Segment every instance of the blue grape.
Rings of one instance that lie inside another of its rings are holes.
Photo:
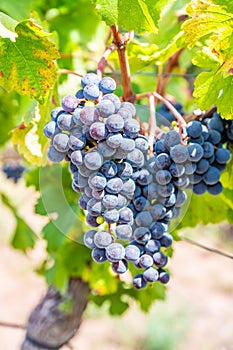
[[[85,246],[91,249],[95,248],[96,246],[94,242],[94,237],[97,232],[96,230],[90,230],[84,234],[84,238],[83,238]]]
[[[106,125],[109,131],[112,132],[117,132],[121,131],[124,126],[124,121],[122,117],[118,114],[111,114],[106,120]]]
[[[148,151],[148,147],[149,147],[147,138],[141,135],[138,135],[138,137],[134,139],[135,145],[136,148],[143,152],[147,152]]]
[[[111,114],[118,111],[121,106],[121,102],[118,96],[112,93],[108,93],[110,94],[105,94],[102,99],[101,101],[109,100],[110,101],[114,104],[115,108],[115,109],[116,110],[111,113],[109,114]]]
[[[113,102],[109,100],[106,100],[102,99],[96,106],[96,110],[99,116],[103,118],[107,118],[111,115],[115,113],[115,106]]]
[[[134,149],[133,151],[128,154],[126,160],[130,163],[133,168],[139,168],[143,166],[144,164],[144,156],[142,152],[138,149]]]
[[[146,282],[144,279],[142,274],[138,274],[134,276],[133,281],[133,283],[132,281],[134,287],[137,289],[141,289],[145,288],[147,283]]]
[[[92,106],[85,106],[80,112],[80,119],[82,123],[89,126],[96,121],[97,121],[97,116],[95,110],[96,109]]]
[[[116,194],[120,193],[121,189],[122,191],[123,186],[123,182],[119,177],[116,177],[108,179],[106,186],[106,191],[111,194]]]
[[[121,133],[109,133],[106,139],[106,142],[108,146],[114,148],[118,148],[121,144],[122,140],[122,136]]]
[[[127,119],[124,124],[124,132],[127,136],[135,138],[138,136],[140,130],[140,126],[139,122],[135,119]]]
[[[43,132],[44,130],[44,135],[48,138],[53,138],[57,131],[58,132],[59,130],[56,125],[56,122],[52,120],[53,121],[48,122],[44,127]]]
[[[167,264],[168,258],[164,253],[161,252],[157,252],[153,254],[153,256],[154,262],[157,267],[163,267]]]
[[[58,152],[67,152],[69,148],[68,142],[69,140],[69,136],[67,134],[59,133],[55,135],[53,139],[53,145]]]
[[[207,159],[203,158],[197,163],[196,172],[198,174],[203,174],[208,170],[209,166],[209,161]]]
[[[96,170],[100,168],[102,166],[103,162],[103,157],[99,151],[93,150],[94,151],[89,151],[89,152],[85,154],[84,161],[85,166],[89,169],[92,170]]]
[[[111,243],[106,249],[106,255],[107,259],[111,262],[118,262],[122,260],[125,256],[125,248],[119,243]]]
[[[165,147],[169,149],[170,148],[176,145],[180,144],[180,137],[179,133],[178,133],[174,130],[172,130],[168,132],[165,135],[164,139],[164,143]]]
[[[76,97],[72,95],[69,95],[65,96],[62,100],[62,107],[64,110],[64,111],[68,112],[72,112],[76,109],[78,105],[78,101]]]
[[[98,227],[100,225],[97,221],[97,217],[90,215],[92,214],[87,213],[86,218],[86,220],[87,224],[93,227]]]
[[[112,268],[113,272],[118,274],[122,274],[126,272],[128,268],[128,264],[126,260],[122,259],[124,260],[121,260],[117,262],[113,262],[112,264]]]
[[[97,173],[92,173],[90,177],[88,179],[88,183],[91,188],[98,191],[102,190],[106,187],[107,181],[106,177],[101,173],[99,172],[95,172]]]
[[[172,159],[175,163],[183,163],[187,160],[189,155],[188,151],[186,147],[180,144],[178,144],[171,148],[170,153],[170,155]]]
[[[169,168],[171,164],[171,160],[170,156],[166,153],[160,153],[160,154],[156,156],[155,161],[156,166],[160,169],[167,169]]]
[[[134,140],[127,137],[123,137],[122,140],[121,144],[120,145],[120,150],[121,150],[127,154],[129,152],[133,151],[135,147],[135,143]]]
[[[135,207],[136,210],[138,211],[142,211],[148,209],[150,205],[150,203],[144,196],[140,196],[135,199],[134,199],[133,203]]]
[[[52,144],[51,144],[47,152],[47,156],[49,160],[55,163],[57,163],[61,161],[65,158],[65,153],[60,152],[56,150]]]
[[[133,218],[133,213],[131,209],[127,207],[124,207],[119,210],[119,223],[127,223],[125,224],[132,222]]]
[[[115,155],[116,149],[109,146],[106,142],[107,141],[102,141],[100,142],[99,142],[97,147],[98,151],[102,154],[105,159],[113,157],[114,153]]]
[[[118,222],[119,218],[119,212],[115,209],[109,209],[104,212],[104,219],[108,224],[112,224]]]
[[[212,143],[208,142],[204,142],[203,147],[202,145],[203,149],[204,153],[203,152],[203,157],[205,158],[209,158],[213,156],[214,154],[214,145],[213,147]]]
[[[126,246],[125,251],[125,258],[127,261],[131,261],[133,262],[137,261],[140,256],[141,253],[139,248],[135,245],[129,244],[130,245]]]
[[[185,172],[185,166],[182,164],[180,164],[172,163],[170,167],[169,166],[169,171],[173,177],[181,177]]]
[[[159,240],[151,239],[150,240],[149,239],[145,245],[145,251],[150,254],[155,254],[153,253],[158,252],[161,246],[161,244]]]
[[[63,113],[59,115],[57,119],[57,124],[59,128],[59,129],[69,131],[73,128],[74,124],[73,118],[71,114],[67,113]]]
[[[136,109],[134,105],[135,104],[133,104],[129,102],[126,101],[121,103],[121,108],[125,108],[125,109],[129,110],[132,116],[132,117],[136,116]]]
[[[112,194],[105,194],[102,200],[102,202],[105,208],[108,209],[113,209],[117,207],[118,203],[118,197],[116,195]]]
[[[153,177],[152,176],[147,169],[141,169],[139,172],[137,179],[137,182],[138,184],[143,186],[148,185],[152,182]]]
[[[221,142],[221,134],[216,130],[209,130],[209,135],[208,140],[210,143],[215,145]]]
[[[116,176],[118,170],[118,166],[112,161],[109,160],[105,161],[100,169],[100,171],[107,179],[112,178]]]
[[[216,195],[220,194],[223,190],[223,186],[222,186],[221,182],[218,182],[214,185],[208,185],[207,188],[208,193],[210,193],[212,195]]]
[[[117,226],[115,231],[118,238],[122,240],[127,240],[131,238],[132,234],[132,227],[130,225],[126,224],[121,224]]]
[[[107,130],[105,124],[102,122],[94,122],[90,127],[89,131],[92,138],[95,140],[99,141],[105,139],[107,135]]]
[[[117,165],[118,176],[123,180],[127,180],[126,179],[130,178],[133,173],[133,169],[131,165],[127,162],[123,162],[118,164]]]
[[[111,234],[105,231],[101,230],[101,231],[96,232],[94,236],[94,245],[98,247],[99,248],[107,248],[112,242],[113,244],[113,238]]]
[[[98,99],[98,98],[100,94],[100,92],[98,86],[94,84],[89,84],[84,87],[83,92],[84,97],[88,100],[94,100]]]
[[[151,225],[150,230],[152,238],[156,240],[161,238],[163,235],[165,231],[165,229],[162,223],[160,222],[155,222]]]
[[[86,74],[82,77],[81,82],[83,88],[87,85],[93,84],[98,85],[100,81],[100,79],[98,75],[94,73],[90,72]]]
[[[95,247],[92,251],[92,258],[95,262],[100,263],[102,263],[106,261],[107,260],[105,252],[105,249],[103,249]]]
[[[206,184],[202,181],[196,184],[194,184],[193,189],[192,188],[194,194],[200,195],[204,194],[206,192],[207,188]]]
[[[101,79],[99,83],[99,87],[100,91],[104,93],[104,94],[108,94],[114,92],[116,88],[116,84],[115,80],[110,77],[105,77]]]
[[[141,226],[148,227],[152,224],[153,220],[152,215],[151,216],[150,212],[146,211],[143,211],[139,213],[138,214],[135,219],[135,224],[136,222],[137,226]]]
[[[194,138],[195,138],[199,137],[202,133],[202,126],[201,122],[197,121],[193,120],[195,121],[192,121],[188,123],[186,128],[188,135]]]
[[[78,166],[83,163],[83,153],[79,150],[72,152],[71,157],[71,161],[74,165]]]
[[[215,154],[215,158],[218,163],[223,164],[227,163],[230,158],[230,152],[229,150],[224,148],[221,148],[217,150]]]
[[[153,259],[150,255],[146,254],[145,254],[141,255],[141,256],[138,261],[138,265],[142,268],[148,268],[152,266],[153,264]]]
[[[219,180],[220,176],[220,172],[216,167],[210,166],[206,173],[203,176],[203,181],[208,185],[212,185],[216,184]]]
[[[146,227],[141,226],[139,227],[134,230],[134,234],[133,235],[136,242],[145,244],[146,243],[151,239],[151,235],[150,230]]]
[[[146,282],[156,282],[154,281],[158,280],[159,275],[157,270],[155,268],[151,267],[147,268],[143,273],[143,277]]]
[[[84,99],[83,89],[79,89],[76,93],[75,96],[77,99]]]
[[[169,282],[170,278],[169,274],[165,271],[163,270],[162,269],[159,273],[159,275],[158,280],[163,284],[167,284]]]
[[[157,182],[161,185],[166,185],[170,182],[172,177],[170,172],[167,170],[160,170],[156,173],[155,177]]]
[[[162,237],[161,237],[159,241],[162,247],[166,247],[167,248],[171,246],[173,241],[173,237],[169,234],[168,233],[164,233]]]

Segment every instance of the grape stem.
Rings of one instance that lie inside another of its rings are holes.
[[[156,92],[150,92],[148,93],[144,93],[135,95],[137,101],[138,100],[145,98],[149,98],[150,95],[154,96],[154,98],[162,102],[172,113],[176,119],[178,123],[180,137],[183,142],[182,128],[185,127],[186,127],[186,122],[182,116],[170,102],[158,93]]]
[[[123,101],[128,101],[133,103],[135,100],[135,95],[132,90],[132,86],[130,76],[130,69],[127,55],[126,50],[126,46],[129,41],[132,40],[134,34],[133,31],[125,34],[121,34],[117,25],[112,25],[110,27],[113,37],[113,43],[117,50],[119,60],[122,79],[123,93]]]
[[[150,113],[149,118],[149,135],[148,139],[149,151],[153,153],[153,146],[156,129],[157,125],[156,124],[156,106],[155,101],[156,101],[153,94],[150,94],[148,97],[148,101]]]
[[[82,78],[84,76],[80,74],[70,70],[66,69],[59,69],[58,72],[60,74],[69,74],[77,76]]]
[[[103,72],[106,62],[106,61],[108,57],[111,53],[112,51],[116,49],[116,46],[112,43],[106,50],[100,60],[97,67],[97,71],[96,72],[99,77],[102,78]]]

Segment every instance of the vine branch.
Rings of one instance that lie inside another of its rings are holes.
[[[117,50],[119,59],[120,67],[122,77],[123,95],[123,100],[125,101],[134,102],[135,100],[135,95],[133,94],[130,76],[130,70],[126,49],[127,42],[132,39],[133,33],[134,32],[127,33],[123,35],[120,32],[117,25],[113,25],[110,27],[113,37],[113,43],[115,46]]]
[[[181,240],[193,245],[197,246],[198,247],[213,253],[223,256],[228,258],[233,259],[233,255],[229,253],[224,252],[215,248],[213,248],[206,246],[201,243],[195,241],[189,238],[183,237],[185,236],[180,236]]]
[[[111,53],[112,51],[116,49],[115,45],[113,44],[111,44],[106,50],[100,60],[97,67],[97,71],[96,72],[99,77],[102,78],[103,71],[106,63],[106,61],[108,57]]]

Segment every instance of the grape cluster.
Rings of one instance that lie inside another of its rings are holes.
[[[23,166],[19,165],[14,165],[8,164],[10,165],[6,165],[3,167],[3,171],[6,175],[8,179],[13,179],[14,183],[17,183],[18,181],[22,176],[25,170],[25,168]]]
[[[188,124],[181,141],[179,134],[175,129],[163,134],[154,142],[153,150],[149,150],[147,138],[140,133],[140,125],[135,118],[136,112],[134,105],[128,102],[121,102],[117,95],[113,94],[115,87],[115,82],[111,77],[100,79],[93,73],[87,73],[82,79],[83,88],[74,95],[70,95],[63,98],[61,107],[54,109],[51,114],[51,121],[44,126],[44,135],[52,140],[47,155],[52,162],[59,162],[64,159],[70,162],[70,170],[72,174],[72,189],[81,194],[79,205],[86,213],[86,222],[94,228],[84,234],[84,244],[92,250],[92,259],[99,263],[110,261],[113,272],[120,274],[127,272],[129,262],[133,263],[139,272],[133,278],[133,285],[138,289],[144,288],[147,284],[157,281],[166,284],[169,280],[169,275],[165,268],[168,261],[168,249],[172,244],[172,237],[168,232],[171,220],[178,217],[187,197],[184,189],[193,187],[195,193],[200,194],[202,185],[212,194],[219,193],[219,172],[229,158],[229,151],[221,147],[218,133],[213,126],[194,121]],[[98,96],[85,87],[94,85],[102,92],[102,99],[91,104],[86,100],[95,100]]]
[[[225,131],[224,122],[219,115],[215,114],[211,119],[205,119],[201,122],[195,120],[188,123],[186,128],[187,134],[188,149],[194,170],[192,179],[190,179],[190,183],[192,186],[192,190],[195,194],[200,195],[204,194],[206,191],[213,195],[217,195],[221,193],[223,189],[221,182],[219,181],[221,172],[225,169],[226,165],[230,158],[230,151],[222,146],[225,138],[224,131]]]

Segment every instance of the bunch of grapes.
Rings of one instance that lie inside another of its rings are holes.
[[[154,142],[153,150],[149,150],[147,138],[140,133],[140,123],[135,119],[136,113],[135,106],[128,102],[121,102],[117,95],[113,94],[117,83],[110,77],[100,79],[93,73],[88,73],[82,79],[83,88],[74,95],[65,96],[61,106],[53,110],[51,114],[52,120],[44,126],[44,134],[52,140],[47,155],[52,162],[59,162],[64,159],[70,162],[70,170],[72,174],[72,188],[81,195],[79,205],[86,213],[86,222],[94,228],[84,234],[84,244],[92,250],[92,259],[98,263],[109,261],[114,272],[121,275],[127,271],[129,263],[133,263],[139,272],[133,277],[133,285],[138,289],[144,288],[147,284],[157,281],[164,283],[169,282],[169,275],[165,268],[168,261],[168,249],[172,244],[172,237],[168,232],[171,220],[178,217],[182,206],[188,200],[184,189],[193,187],[195,193],[201,194],[200,186],[205,186],[211,195],[219,193],[219,178],[217,174],[229,158],[229,151],[219,146],[220,141],[216,142],[211,127],[207,127],[200,122],[193,121],[188,124],[182,135],[183,142],[175,129],[163,134]],[[91,105],[85,100],[94,100],[99,97],[101,91],[102,99]],[[98,90],[98,95],[93,93],[94,85]]]
[[[14,183],[17,183],[18,181],[22,176],[25,170],[26,169],[22,166],[17,164],[18,165],[14,165],[8,164],[3,167],[3,171],[6,175],[8,179],[13,179]]]

